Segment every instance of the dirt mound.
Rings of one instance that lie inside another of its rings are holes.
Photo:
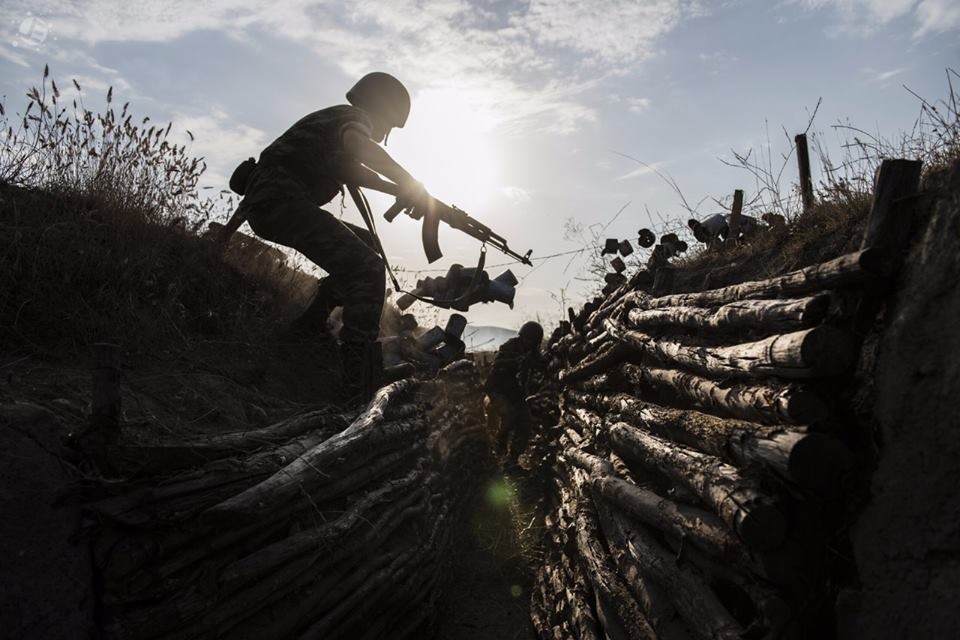
[[[845,638],[948,637],[960,626],[960,537],[960,513],[957,490],[960,485],[960,421],[955,403],[960,387],[960,337],[954,330],[960,309],[960,162],[940,184],[930,184],[928,194],[940,200],[923,220],[896,293],[887,311],[888,325],[878,351],[872,409],[878,424],[879,465],[873,477],[871,501],[854,529],[854,548],[862,584],[860,596],[852,595],[845,603],[852,608],[843,617]]]

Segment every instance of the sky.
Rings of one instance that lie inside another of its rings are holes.
[[[844,122],[892,138],[913,126],[921,104],[905,87],[932,101],[947,95],[946,70],[960,63],[960,2],[953,0],[563,0],[385,1],[227,0],[147,2],[140,0],[0,0],[0,90],[10,111],[25,106],[25,90],[39,83],[45,63],[62,87],[73,77],[83,88],[88,109],[112,86],[116,102],[130,102],[133,114],[170,122],[182,142],[192,132],[191,152],[209,163],[205,183],[215,194],[238,162],[257,153],[295,121],[312,110],[345,102],[344,93],[362,74],[379,69],[399,77],[411,91],[414,105],[406,128],[392,132],[386,149],[437,197],[464,209],[502,235],[520,253],[533,250],[534,268],[513,264],[492,250],[487,257],[491,277],[510,267],[521,280],[513,310],[501,304],[477,305],[467,315],[471,322],[514,328],[533,318],[551,324],[599,288],[588,270],[593,250],[578,252],[595,237],[632,238],[642,226],[661,231],[682,227],[692,206],[701,217],[718,212],[735,188],[745,189],[748,202],[759,187],[748,171],[724,164],[748,153],[778,169],[794,135],[807,129],[833,159],[843,154]],[[440,231],[445,258],[431,265],[424,259],[417,222],[404,217],[379,227],[387,253],[408,282],[446,270],[451,263],[476,264],[480,244],[450,229]],[[327,209],[359,225],[353,206],[334,200]],[[796,171],[790,164],[781,181],[786,194]],[[375,211],[386,209],[390,199],[371,196]],[[568,219],[581,225],[580,236],[570,235]],[[823,179],[817,153],[813,179]]]

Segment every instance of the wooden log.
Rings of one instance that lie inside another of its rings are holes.
[[[782,543],[786,535],[786,521],[775,499],[762,491],[755,482],[742,475],[733,467],[716,458],[647,434],[623,422],[618,422],[608,427],[611,444],[620,454],[647,465],[654,465],[698,495],[749,546],[756,549],[772,549]]]
[[[249,430],[205,435],[202,439],[186,440],[174,444],[181,446],[198,448],[202,452],[206,450],[232,450],[234,454],[251,451],[283,443],[311,432],[325,433],[328,438],[349,425],[347,417],[340,413],[334,413],[329,407],[297,415],[262,428]]]
[[[790,605],[778,591],[763,581],[743,571],[741,567],[717,560],[698,549],[685,544],[682,539],[667,538],[667,543],[676,554],[675,558],[680,561],[680,566],[694,570],[698,573],[710,584],[721,584],[739,589],[755,607],[761,628],[766,638],[778,638],[790,622],[793,615]]]
[[[822,399],[804,387],[793,384],[722,384],[694,374],[667,369],[642,367],[628,364],[622,367],[624,377],[631,382],[666,392],[704,411],[768,424],[815,425],[827,419],[831,414]]]
[[[542,640],[566,640],[575,636],[562,612],[566,605],[565,594],[565,588],[554,589],[548,575],[548,565],[542,564],[537,571],[532,594],[530,614],[532,623],[538,636]]]
[[[564,457],[574,464],[590,472],[588,480],[592,492],[632,517],[665,533],[676,535],[701,547],[709,553],[732,563],[746,563],[750,561],[749,551],[718,515],[698,507],[669,500],[636,484],[629,473],[614,469],[614,465],[598,457],[572,448],[564,443]]]
[[[707,584],[693,572],[677,565],[675,557],[640,527],[630,524],[617,511],[605,510],[602,521],[609,527],[618,529],[626,544],[622,550],[666,591],[690,632],[696,637],[706,640],[743,638],[744,630],[725,608]]]
[[[627,394],[608,396],[569,390],[565,394],[565,402],[589,408],[605,415],[612,415],[656,435],[722,458],[738,466],[760,463],[770,467],[786,478],[807,489],[819,492],[835,492],[841,479],[852,468],[852,454],[840,441],[828,434],[813,432],[801,427],[788,429],[782,427],[766,426],[751,422],[721,418],[695,411],[668,408],[645,402]]]
[[[680,328],[697,332],[708,330],[721,332],[750,329],[771,332],[786,332],[811,327],[818,324],[825,318],[831,298],[825,293],[798,299],[772,300],[742,300],[729,303],[715,309],[691,306],[679,307],[667,307],[645,310],[632,308],[627,315],[627,322],[632,328],[642,330],[672,328]]]
[[[589,640],[597,640],[603,636],[600,627],[589,602],[592,598],[592,591],[583,568],[573,557],[577,552],[574,530],[575,526],[572,515],[567,512],[567,506],[562,501],[553,513],[545,517],[545,526],[547,549],[553,559],[553,566],[547,569],[552,587],[557,593],[563,593],[567,611],[565,618],[574,632],[573,637]],[[564,497],[569,495],[569,487],[559,475],[555,474],[552,479],[557,486],[558,496]]]
[[[624,636],[631,640],[656,639],[656,633],[646,619],[638,604],[612,566],[600,542],[600,529],[598,520],[595,512],[582,495],[585,473],[577,469],[570,469],[574,482],[573,491],[567,498],[575,515],[576,529],[575,539],[580,559],[587,578],[598,595],[606,599],[623,625]]]
[[[610,371],[596,375],[588,379],[570,383],[568,387],[582,391],[589,392],[605,393],[620,386],[617,378],[618,370]]]
[[[560,553],[560,570],[553,574],[553,579],[563,586],[563,592],[569,609],[568,624],[575,632],[575,637],[589,639],[599,639],[601,635],[600,626],[587,600],[590,591],[587,578],[582,567],[566,553]],[[571,547],[575,549],[575,542],[571,541]],[[560,588],[555,584],[555,588]]]
[[[795,142],[797,154],[800,191],[803,211],[808,212],[814,203],[814,195],[808,147],[806,134],[797,134],[795,137]]]
[[[642,608],[647,619],[655,631],[659,640],[684,640],[690,637],[687,630],[677,617],[676,611],[668,595],[663,588],[650,578],[644,569],[627,550],[629,542],[624,532],[611,518],[610,508],[601,500],[597,500],[595,495],[594,503],[596,507],[608,549],[619,574],[624,580],[628,588]]]
[[[651,297],[641,292],[633,292],[625,296],[625,303],[632,307],[644,309],[696,306],[719,306],[740,300],[801,296],[836,288],[856,286],[885,280],[889,275],[889,263],[883,250],[871,247],[822,263],[794,271],[777,277],[694,293],[678,294],[659,297]]]
[[[264,622],[260,625],[244,622],[236,626],[246,632],[240,637],[259,638],[288,638],[296,636],[296,632],[320,618],[348,598],[400,553],[397,549],[381,554],[373,553],[390,540],[394,530],[416,516],[431,518],[430,514],[420,504],[390,514],[384,513],[370,526],[371,532],[377,531],[384,525],[390,527],[374,537],[367,539],[362,547],[354,546],[348,553],[341,553],[339,547],[333,547],[337,556],[345,558],[341,566],[331,568],[325,556],[323,564],[317,563],[314,572],[316,579],[302,586],[299,591],[278,601],[273,609],[258,617]],[[238,633],[236,629],[231,631],[231,636]]]
[[[674,502],[660,496],[653,492],[609,475],[591,477],[591,486],[597,494],[637,520],[662,531],[680,536],[711,554],[730,562],[749,562],[749,554],[737,537],[729,530],[721,518],[710,512],[693,506]]]
[[[422,473],[414,469],[402,477],[388,482],[357,501],[348,512],[335,520],[313,529],[307,529],[276,542],[236,561],[220,573],[220,581],[226,591],[234,585],[240,586],[269,571],[271,567],[331,545],[341,540],[357,527],[372,520],[389,520],[393,525],[397,523],[396,515],[422,498],[422,492],[410,489],[422,481]],[[381,504],[392,504],[380,518],[372,518],[371,510]]]
[[[560,382],[564,384],[570,384],[577,381],[586,379],[614,367],[622,362],[629,351],[621,342],[609,342],[603,346],[593,355],[586,358],[576,365],[560,372],[559,377]]]
[[[374,573],[360,588],[355,590],[342,602],[331,610],[299,636],[303,640],[316,640],[324,638],[330,638],[339,624],[350,612],[354,607],[363,607],[367,608],[388,589],[393,587],[397,579],[398,574],[405,569],[405,565],[415,562],[419,553],[424,553],[418,548],[408,548],[402,550],[390,564]]]
[[[409,600],[409,593],[404,594],[404,585],[412,573],[423,570],[430,561],[444,527],[445,519],[442,515],[436,519],[429,535],[425,536],[421,543],[404,549],[388,567],[380,570],[367,578],[358,588],[349,590],[342,601],[306,630],[300,637],[304,639],[347,638],[359,637],[358,628],[369,623],[375,608],[387,598],[396,595],[400,601]]]
[[[777,377],[789,379],[808,379],[833,376],[848,370],[855,363],[857,351],[854,337],[834,327],[823,325],[783,335],[776,335],[753,342],[721,347],[698,347],[656,338],[640,332],[626,329],[618,322],[607,320],[607,327],[616,338],[633,349],[666,365],[674,365],[702,375],[726,378],[756,378]]]
[[[654,274],[644,268],[636,272],[628,281],[605,299],[599,307],[590,314],[585,323],[586,328],[593,329],[600,327],[605,319],[622,304],[624,295],[632,291],[649,289],[654,283]]]
[[[383,416],[386,405],[415,388],[417,382],[412,380],[401,380],[380,389],[365,411],[346,429],[305,453],[266,480],[236,496],[210,508],[203,515],[204,520],[210,522],[250,521],[262,518],[306,492],[310,492],[328,478],[327,467],[356,452],[365,451],[406,441],[422,430],[423,422],[383,423]]]
[[[620,514],[604,505],[599,505],[600,520],[604,533],[610,532],[620,543],[611,551],[637,567],[665,592],[693,637],[709,640],[725,638],[741,638],[744,631],[738,622],[733,618],[707,584],[694,573],[677,566],[672,554],[662,546],[642,528],[628,523]],[[670,628],[677,632],[675,625]]]
[[[307,580],[303,580],[298,589],[277,600],[272,606],[257,610],[252,616],[228,620],[223,627],[216,629],[216,634],[240,640],[258,640],[262,638],[286,638],[295,637],[297,632],[310,622],[310,613],[328,611],[338,600],[331,601],[331,594],[341,595],[352,590],[370,574],[388,565],[398,554],[400,550],[392,549],[366,557],[358,562],[356,557],[349,558],[343,563],[313,571]]]
[[[401,467],[405,462],[412,463],[424,455],[424,448],[418,443],[411,443],[410,446],[378,456],[368,463],[364,464],[338,479],[322,486],[309,496],[312,505],[317,506],[360,491],[369,486],[380,477]]]
[[[194,581],[185,582],[186,590],[177,593],[173,602],[150,609],[136,625],[143,637],[178,637],[171,634],[175,629],[184,637],[194,637],[208,633],[232,620],[252,614],[300,587],[302,575],[312,576],[324,566],[329,566],[362,549],[376,549],[391,530],[424,508],[425,496],[422,490],[413,492],[401,499],[371,526],[370,536],[350,535],[359,525],[371,522],[367,508],[383,499],[388,487],[359,504],[358,508],[317,529],[308,529],[271,545],[267,545],[221,571],[217,592],[197,588]],[[403,480],[408,483],[413,482],[413,476]]]
[[[221,474],[213,473],[201,478],[192,478],[181,481],[170,481],[167,485],[131,491],[128,495],[117,496],[83,504],[84,510],[130,527],[156,528],[158,522],[179,520],[182,514],[189,514],[194,507],[206,508],[255,484],[270,472],[239,472]]]
[[[211,461],[237,456],[237,465],[252,469],[259,467],[276,467],[275,461],[294,451],[299,455],[305,451],[304,445],[315,446],[344,429],[347,423],[341,414],[331,414],[329,410],[321,410],[298,416],[267,428],[234,433],[212,434],[200,438],[163,440],[152,444],[108,445],[107,452],[115,467],[129,477],[138,476],[168,475],[181,469],[208,465]],[[242,454],[256,452],[251,456],[242,458]]]

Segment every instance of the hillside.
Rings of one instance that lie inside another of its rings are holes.
[[[515,336],[517,332],[513,330],[495,326],[477,325],[469,325],[464,334],[464,340],[466,344],[466,348],[468,352],[482,351],[495,351],[507,340]]]

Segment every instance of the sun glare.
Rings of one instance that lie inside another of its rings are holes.
[[[423,184],[431,194],[450,204],[454,204],[468,211],[475,211],[485,206],[499,185],[497,154],[492,134],[496,120],[485,106],[481,96],[471,92],[445,88],[421,91],[413,97],[411,114],[405,129],[394,131],[389,142],[388,151]]]

